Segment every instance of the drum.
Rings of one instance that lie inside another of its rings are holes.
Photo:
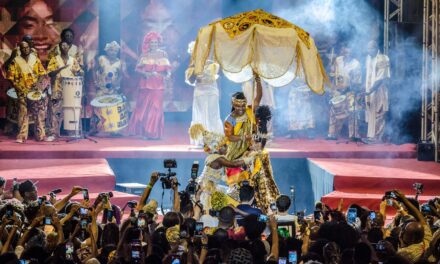
[[[100,121],[99,127],[105,132],[115,132],[120,130],[128,126],[128,119],[127,106],[123,99],[120,95],[106,95],[95,98],[90,104],[95,108],[95,114],[99,117]]]
[[[13,123],[17,124],[19,108],[18,99],[18,97],[16,93],[15,88],[10,88],[7,92],[8,99],[7,102],[7,110],[6,116],[7,120]],[[29,124],[34,124],[34,116],[29,113],[31,112],[28,112],[29,116]]]
[[[347,97],[344,95],[340,95],[332,98],[330,101],[332,105],[332,109],[330,110],[336,115],[334,116],[338,119],[342,119],[347,117],[348,116],[347,107]]]
[[[63,104],[63,114],[64,118],[63,123],[65,130],[76,131],[80,129],[81,101],[82,97],[83,77],[63,77],[61,84],[62,88]]]

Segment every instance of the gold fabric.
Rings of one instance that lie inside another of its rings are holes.
[[[308,33],[296,26],[282,19],[260,10],[239,14],[213,23],[200,29],[192,55],[190,66],[194,68],[194,75],[202,74],[207,59],[211,55],[220,64],[224,72],[235,73],[241,73],[239,79],[234,81],[243,82],[250,79],[252,72],[243,70],[249,66],[264,79],[273,80],[276,84],[276,79],[280,78],[293,69],[296,76],[304,75],[305,80],[310,89],[319,94],[324,94],[324,84],[327,79],[318,51],[313,40]]]
[[[13,61],[9,67],[8,74],[8,78],[14,85],[18,98],[19,107],[18,120],[19,132],[16,139],[26,140],[28,136],[29,118],[30,114],[35,116],[36,122],[36,134],[37,140],[43,140],[45,136],[45,129],[44,125],[46,109],[45,100],[31,105],[31,109],[28,109],[26,95],[32,90],[32,86],[38,81],[39,77],[46,74],[43,66],[40,60],[31,52],[27,61],[21,56],[17,56]]]
[[[256,158],[254,162],[254,166],[250,180],[250,185],[253,186],[256,191],[255,197],[258,207],[262,209],[263,212],[267,214],[270,210],[270,204],[276,201],[277,198],[280,194],[279,190],[274,180],[270,159],[269,153],[267,151],[263,150]]]
[[[68,54],[68,55],[74,57],[81,67],[85,66],[84,65],[84,52],[82,48],[77,46],[74,44],[73,43],[69,49]],[[61,53],[59,45],[56,45],[49,53],[48,58],[49,60],[58,55],[61,55]]]
[[[77,75],[83,75],[83,72],[77,60],[73,57],[69,55],[67,62],[68,67],[60,71],[56,76],[54,82],[52,86],[52,98],[56,98],[58,99],[62,98],[62,89],[61,85],[63,77],[74,77]],[[50,72],[54,71],[66,65],[62,59],[61,55],[56,55],[50,59],[48,66],[47,71]]]
[[[255,118],[251,107],[247,107],[246,112],[242,117],[236,118],[236,123],[234,127],[227,119],[225,122],[225,133],[227,136],[232,135],[240,136],[252,134],[251,129],[252,125],[255,129]],[[236,142],[229,142],[226,157],[229,160],[235,160],[240,158],[248,149],[250,144],[247,140],[241,140]]]

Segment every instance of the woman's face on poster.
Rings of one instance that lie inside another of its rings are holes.
[[[59,30],[57,29],[53,20],[53,10],[43,1],[36,1],[24,6],[23,11],[19,15],[18,25],[19,31],[19,38],[21,39],[24,35],[28,35],[32,36],[34,43],[34,48],[36,49],[39,56],[42,61],[46,61],[49,50],[59,42]]]

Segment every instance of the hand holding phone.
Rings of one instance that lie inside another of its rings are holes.
[[[86,201],[89,201],[89,196],[88,189],[83,189],[82,191],[83,195],[83,199]]]
[[[357,214],[357,209],[355,208],[350,208],[348,209],[347,218],[347,222],[350,224],[352,224],[356,222]]]

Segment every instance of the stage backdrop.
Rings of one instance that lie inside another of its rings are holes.
[[[187,52],[188,43],[194,40],[200,27],[221,17],[221,4],[219,0],[212,0],[208,1],[204,0],[131,0],[129,5],[125,1],[121,1],[121,30],[122,58],[127,64],[131,79],[124,82],[123,87],[131,101],[135,101],[137,89],[139,81],[139,75],[135,73],[134,68],[138,60],[141,53],[141,46],[143,38],[148,32],[153,31],[160,33],[163,38],[162,49],[167,52],[169,59],[173,66],[172,79],[166,86],[164,106],[166,112],[182,112],[191,109],[192,101],[193,88],[184,83],[184,73],[189,63],[189,55]]]
[[[63,28],[72,28],[75,32],[76,37],[74,43],[79,46],[82,46],[85,51],[85,58],[88,68],[92,67],[93,59],[97,53],[98,35],[98,18],[97,1],[93,0],[61,0],[57,1],[53,0],[7,0],[1,1],[0,14],[0,67],[7,60],[12,50],[22,38],[25,35],[31,35],[34,40],[35,47],[41,60],[46,64],[48,53],[60,40],[59,36]],[[6,91],[10,88],[8,83],[4,78],[6,73],[2,71],[0,78],[0,118],[4,118],[6,113]]]

